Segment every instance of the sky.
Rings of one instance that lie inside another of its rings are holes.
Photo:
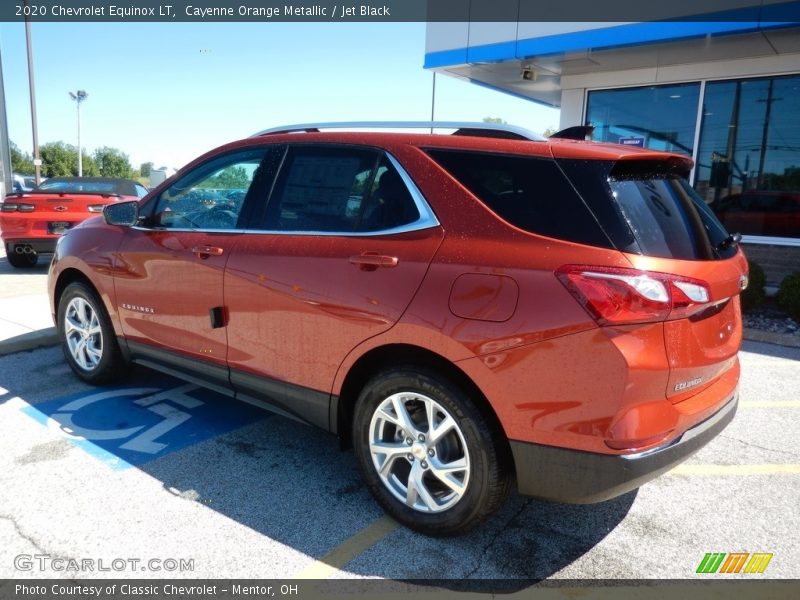
[[[68,93],[83,89],[90,95],[81,106],[81,145],[90,152],[101,146],[117,147],[128,155],[135,169],[145,161],[177,169],[209,149],[273,126],[312,122],[382,120],[429,120],[431,115],[432,73],[424,69],[425,23],[32,23],[32,38],[39,144],[60,140],[77,146],[77,110]],[[492,116],[537,132],[558,126],[558,111],[445,75],[436,75],[435,119],[477,121]],[[0,44],[10,139],[25,151],[32,152],[32,140],[24,23],[0,23]]]

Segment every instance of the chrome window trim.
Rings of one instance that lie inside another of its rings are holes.
[[[346,231],[279,230],[250,229],[252,228],[217,229],[169,228],[148,228],[135,225],[131,228],[142,231],[177,232],[214,233],[225,233],[230,234],[239,233],[271,235],[333,236],[331,237],[372,237],[401,234],[428,229],[440,226],[440,223],[421,192],[398,160],[385,150],[381,150],[398,173],[406,186],[419,213],[419,218],[411,223],[393,228],[371,231],[360,232]]]

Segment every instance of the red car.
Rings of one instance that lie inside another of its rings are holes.
[[[11,194],[0,205],[0,230],[8,261],[13,267],[22,268],[36,266],[40,254],[52,254],[58,239],[63,233],[94,214],[100,213],[105,205],[115,202],[142,198],[148,191],[138,183],[124,179],[93,177],[78,178],[70,177],[54,177],[45,181],[31,191]]]
[[[731,231],[735,231],[747,235],[786,237],[796,237],[800,231],[800,192],[750,190],[741,193],[733,194],[721,199],[715,211],[720,222]]]
[[[379,503],[398,521],[427,534],[444,535],[467,531],[498,508],[515,482],[521,494],[571,503],[595,503],[632,490],[678,463],[712,439],[732,420],[736,409],[742,327],[739,296],[748,279],[743,251],[684,180],[693,163],[684,156],[621,146],[524,136],[519,129],[478,124],[459,127],[453,135],[328,131],[312,125],[269,131],[219,148],[194,161],[139,202],[117,203],[67,233],[58,245],[48,277],[52,309],[68,363],[81,379],[98,384],[118,377],[131,362],[162,370],[332,432],[353,447],[365,482]]]

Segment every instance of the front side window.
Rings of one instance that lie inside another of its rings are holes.
[[[362,149],[318,146],[292,148],[289,152],[269,202],[262,228],[272,231],[285,231],[335,233],[374,232],[390,230],[416,221],[420,216],[412,197],[401,176],[385,156],[375,151]]]
[[[268,192],[264,183],[265,173],[268,169],[266,157],[272,154],[262,148],[237,152],[213,159],[182,177],[162,193],[157,200],[153,220],[154,227],[171,229],[224,230],[236,229],[245,199],[250,194],[265,199]],[[256,203],[258,198],[253,198]]]

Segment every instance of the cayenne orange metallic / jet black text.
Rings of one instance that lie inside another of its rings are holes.
[[[736,235],[730,235],[685,180],[693,164],[686,156],[591,142],[541,138],[514,127],[486,124],[423,124],[452,134],[356,132],[367,124],[307,125],[272,130],[223,146],[197,159],[141,200],[107,205],[103,214],[69,230],[58,243],[48,278],[52,309],[69,365],[85,381],[100,384],[120,375],[133,362],[196,381],[227,395],[266,407],[334,433],[354,449],[363,477],[376,500],[400,523],[434,536],[464,532],[497,509],[515,483],[521,494],[570,503],[595,503],[632,490],[678,463],[716,436],[733,418],[737,405],[738,353],[742,332],[739,294],[747,283],[747,266]]]

